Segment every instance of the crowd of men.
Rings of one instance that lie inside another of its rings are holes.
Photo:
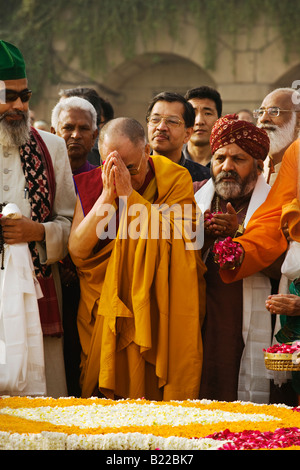
[[[281,270],[287,262],[290,246],[300,242],[299,151],[300,106],[297,91],[287,88],[274,90],[263,99],[259,108],[250,117],[248,110],[222,116],[222,99],[217,90],[204,86],[188,90],[185,95],[166,91],[155,96],[145,111],[147,135],[142,124],[132,118],[114,116],[114,109],[91,88],[62,89],[51,115],[51,127],[46,131],[32,124],[29,106],[30,94],[23,55],[14,45],[0,40],[0,170],[1,218],[0,246],[2,255],[0,337],[0,394],[128,398],[145,398],[155,400],[209,399],[230,401],[239,400],[261,403],[280,402],[297,405],[300,394],[299,373],[277,377],[265,368],[263,352],[278,338],[300,339],[300,274]],[[220,264],[215,248],[219,241],[227,241],[239,255]]]

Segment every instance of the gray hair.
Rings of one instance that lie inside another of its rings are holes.
[[[62,110],[67,111],[71,109],[79,109],[84,111],[89,112],[92,118],[92,129],[94,132],[97,128],[97,116],[96,111],[92,104],[88,101],[86,99],[75,96],[61,99],[52,110],[51,121],[51,125],[57,133],[57,130],[59,121],[59,117]]]

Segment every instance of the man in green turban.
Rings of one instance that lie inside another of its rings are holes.
[[[20,51],[13,45],[1,40],[0,43],[1,52],[0,54],[0,58],[1,80],[9,80],[26,79],[26,69],[24,60],[22,55]]]
[[[28,120],[29,104],[29,100],[32,94],[27,85],[27,81],[25,63],[22,55],[16,47],[4,41],[0,41],[0,120],[1,124],[0,129],[0,142],[4,145],[8,146],[13,145],[23,145],[29,138],[29,124]]]
[[[0,212],[3,210],[0,225],[0,253],[5,251],[0,272],[0,292],[3,314],[0,320],[0,394],[21,395],[39,395],[62,396],[67,394],[62,346],[61,307],[60,282],[57,263],[67,255],[67,243],[76,200],[71,170],[64,140],[48,132],[37,130],[30,126],[29,111],[29,102],[32,93],[28,87],[24,58],[17,47],[0,39]],[[15,247],[26,247],[32,268],[25,270],[18,257],[14,260]],[[12,204],[17,208],[18,218],[7,213]],[[31,323],[35,308],[37,320],[34,327]],[[31,299],[30,307],[28,300],[29,295]],[[29,285],[33,287],[30,292]]]

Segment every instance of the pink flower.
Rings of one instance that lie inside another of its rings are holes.
[[[275,354],[278,353],[288,354],[292,354],[295,352],[300,350],[300,341],[296,341],[291,344],[284,344],[286,343],[279,344],[275,344],[266,349],[263,349],[264,352]]]
[[[221,267],[228,263],[232,263],[239,260],[242,254],[242,250],[239,244],[232,241],[232,237],[227,237],[227,238],[214,244],[213,252],[218,255],[218,262]]]
[[[280,428],[273,432],[262,432],[255,430],[248,430],[241,432],[231,432],[227,429],[213,434],[206,437],[218,440],[226,440],[231,441],[223,445],[222,450],[243,450],[266,449],[276,449],[300,445],[300,429],[295,427],[289,428]]]
[[[216,214],[220,214],[223,212],[219,211],[217,212],[212,212],[214,213],[208,212],[206,212],[205,217],[205,222],[211,222],[211,220]]]

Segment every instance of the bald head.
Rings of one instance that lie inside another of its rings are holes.
[[[280,114],[284,117],[286,123],[291,117],[291,113],[298,113],[300,110],[300,95],[298,91],[292,88],[285,87],[287,88],[278,88],[269,93],[262,101],[261,107],[266,109],[272,107],[276,107],[280,109]],[[260,123],[261,119],[258,119],[258,124]]]
[[[148,169],[148,160],[150,152],[150,147],[146,139],[144,128],[139,122],[134,119],[125,117],[122,117],[111,120],[105,124],[101,130],[99,138],[99,149],[102,159],[106,162],[107,158],[116,153],[121,157],[131,176],[131,182],[133,189],[138,190],[143,185]]]
[[[132,118],[122,117],[113,119],[106,123],[101,130],[99,138],[99,149],[103,144],[104,140],[114,140],[117,146],[118,137],[125,137],[130,140],[131,143],[135,145],[141,145],[145,146],[146,142],[146,138],[144,128],[139,122]]]
[[[281,98],[286,104],[287,108],[296,111],[300,111],[300,95],[298,91],[293,88],[285,87],[281,87],[283,88],[278,88],[269,93],[265,98],[264,101],[268,99],[272,99],[276,100]]]

